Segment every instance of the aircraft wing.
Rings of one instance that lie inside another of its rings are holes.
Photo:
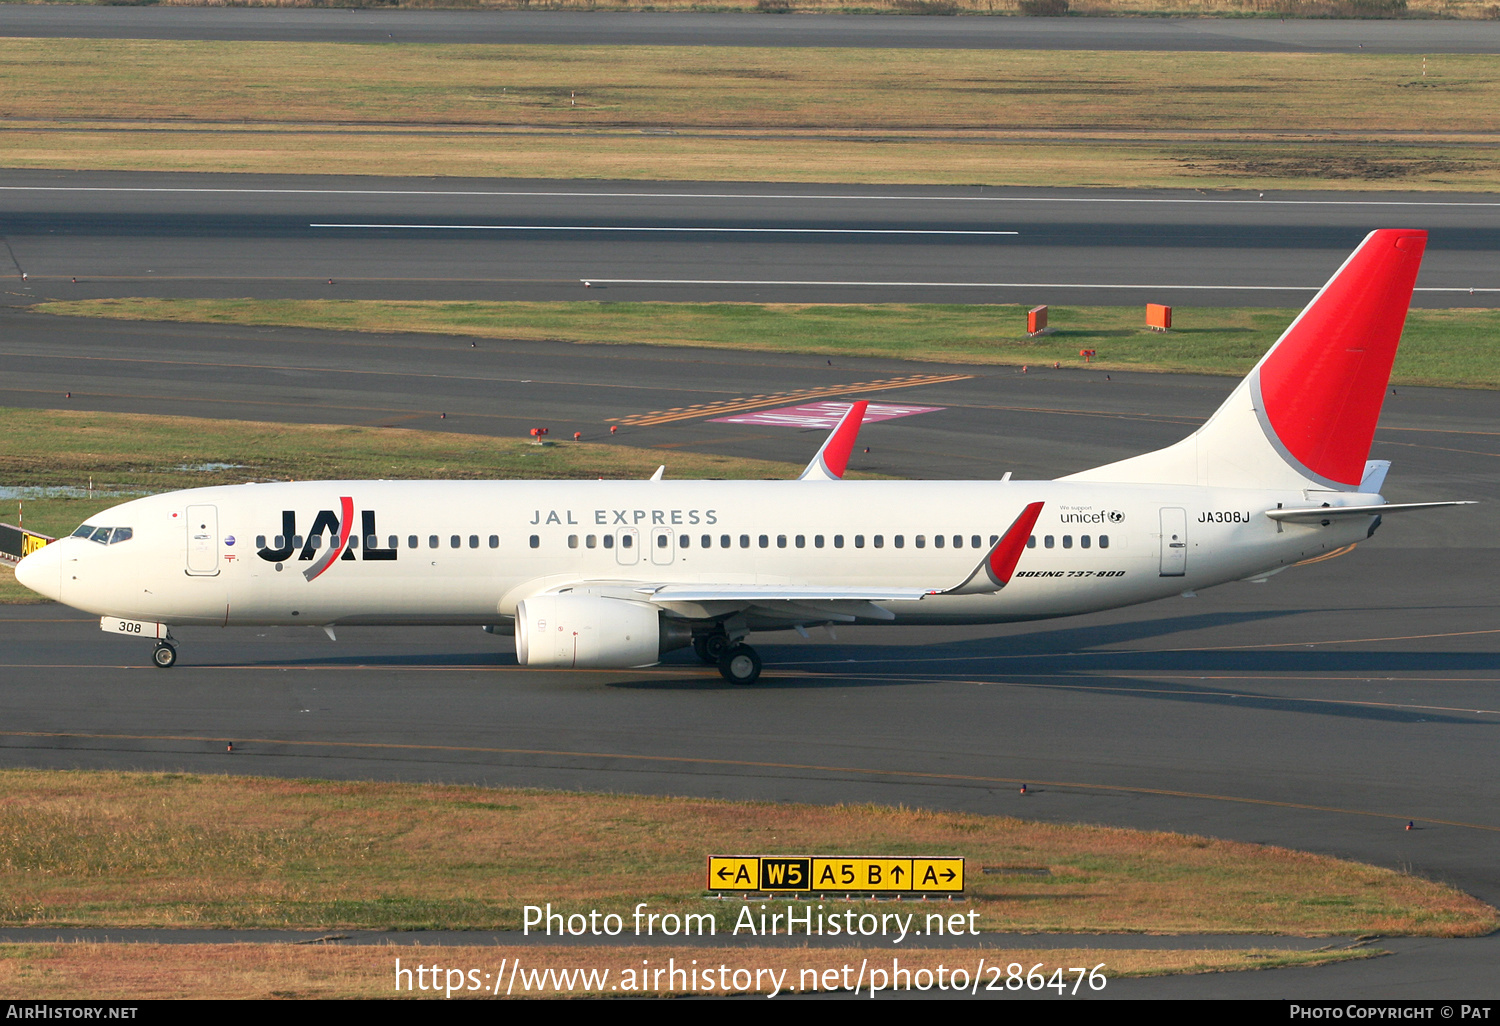
[[[868,405],[867,401],[861,400],[853,403],[838,424],[800,476],[798,480],[840,480],[845,472]]]

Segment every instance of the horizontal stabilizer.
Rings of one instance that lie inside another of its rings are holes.
[[[1287,508],[1267,510],[1265,515],[1277,521],[1297,523],[1320,523],[1338,518],[1380,516],[1390,513],[1474,504],[1474,500],[1364,505],[1356,506]]]

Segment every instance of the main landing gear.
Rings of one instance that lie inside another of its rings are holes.
[[[762,661],[754,649],[740,641],[734,640],[722,629],[717,629],[712,632],[698,635],[693,642],[694,651],[704,664],[716,666],[726,681],[736,685],[747,685],[755,683],[762,671]]]

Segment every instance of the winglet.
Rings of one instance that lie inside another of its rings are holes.
[[[843,477],[869,402],[861,400],[853,403],[815,456],[800,476],[798,480],[837,480]]]
[[[940,594],[949,595],[994,593],[1009,583],[1044,504],[1038,500],[1027,505],[963,583]]]

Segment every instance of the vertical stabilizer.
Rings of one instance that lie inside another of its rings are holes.
[[[1359,489],[1426,242],[1426,231],[1388,229],[1371,232],[1217,411],[1195,434],[1168,448],[1071,476],[1072,480],[1193,484],[1218,487]]]

